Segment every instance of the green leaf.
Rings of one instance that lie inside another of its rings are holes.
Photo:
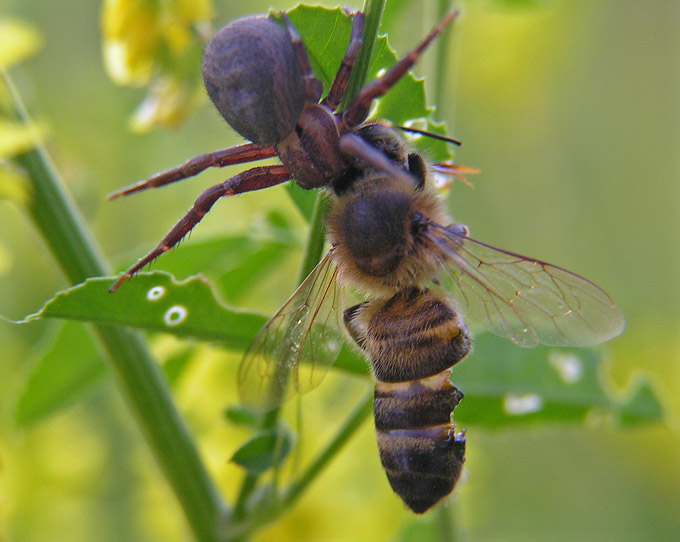
[[[108,290],[113,278],[101,278],[89,279],[78,285],[58,293],[36,314],[28,317],[28,321],[38,318],[61,318],[99,323],[109,325],[124,325],[152,331],[165,331],[181,337],[194,337],[205,340],[218,341],[229,348],[244,349],[266,321],[265,316],[252,312],[231,308],[221,304],[215,297],[212,287],[200,276],[193,277],[179,283],[165,272],[139,273],[140,274],[123,284],[117,292],[109,294]]]
[[[317,191],[313,190],[308,190],[302,189],[296,182],[287,182],[285,187],[289,195],[306,221],[309,222],[311,219],[316,197]]]
[[[106,373],[106,368],[88,331],[83,325],[76,323],[66,323],[60,330],[53,342],[39,360],[34,371],[26,383],[18,400],[15,417],[17,424],[23,428],[43,419],[64,407],[69,406],[91,389]]]
[[[209,276],[227,302],[235,303],[242,295],[255,287],[262,278],[280,266],[281,259],[293,248],[294,243],[268,239],[256,239],[250,236],[232,236],[188,244],[163,258],[163,269],[175,277],[185,277],[194,275],[199,271]]]
[[[232,456],[231,461],[246,469],[250,475],[258,475],[264,472],[270,468],[276,463],[280,463],[286,456],[290,450],[292,443],[292,438],[289,432],[282,429],[262,431],[244,443]]]
[[[237,425],[242,425],[250,427],[256,427],[262,422],[262,414],[242,405],[230,405],[224,409],[224,417],[231,423]]]
[[[584,422],[594,411],[610,417],[620,424],[628,425],[659,420],[664,416],[661,407],[648,383],[643,382],[625,398],[619,398],[606,388],[601,373],[602,358],[600,350],[589,348],[562,349],[547,347],[522,349],[490,334],[480,334],[475,341],[475,351],[454,369],[452,380],[467,396],[454,413],[459,423],[492,427],[558,422]],[[217,300],[211,287],[199,276],[178,283],[165,273],[155,272],[140,275],[124,284],[114,295],[107,292],[111,278],[92,279],[58,294],[37,314],[28,318],[65,318],[107,324],[127,325],[153,331],[164,331],[179,336],[218,341],[230,348],[245,349],[267,319],[263,315],[226,307]],[[345,345],[333,367],[355,375],[368,375],[367,363],[349,345]],[[78,378],[86,382],[91,377],[87,369]],[[71,379],[76,379],[77,366],[70,369]]]
[[[219,278],[219,288],[228,301],[236,301],[245,293],[257,287],[258,282],[271,271],[280,267],[280,263],[283,257],[291,247],[275,243],[266,243],[246,256],[246,254],[238,265],[222,273]]]
[[[254,257],[263,273],[280,261],[280,253],[300,245],[296,229],[287,217],[276,211],[270,211],[264,216],[255,217],[248,226],[246,234],[231,234],[205,240],[188,243],[182,246],[181,250],[175,250],[165,254],[162,261],[164,270],[177,277],[185,277],[196,274],[198,270],[213,277],[217,277],[243,267],[252,266]],[[248,287],[232,281],[219,291],[225,295],[232,296]],[[137,260],[139,249],[122,267],[126,268]],[[271,253],[271,257],[253,256],[260,253]],[[251,275],[254,269],[250,268]]]
[[[330,9],[318,6],[301,6],[288,11],[288,16],[300,35],[306,49],[314,73],[322,82],[326,93],[341,62],[348,44],[351,31],[351,20],[340,8]],[[446,123],[436,123],[432,117],[435,107],[427,106],[424,79],[417,79],[409,72],[384,96],[379,99],[371,118],[391,121],[396,125],[403,125],[421,118],[421,128],[441,134],[446,134]],[[379,36],[376,42],[368,74],[368,80],[376,78],[380,70],[390,68],[399,58],[396,53],[390,46],[385,36]],[[449,159],[454,155],[449,144],[426,137],[418,137],[411,139],[418,150],[426,153],[429,159],[439,161]]]
[[[625,397],[619,397],[606,387],[602,373],[603,369],[602,350],[594,348],[559,348],[542,346],[532,349],[517,348],[508,341],[485,332],[475,338],[473,352],[454,368],[451,380],[466,396],[453,414],[460,424],[479,425],[493,428],[557,422],[585,422],[594,412],[604,415],[621,425],[658,421],[663,417],[662,409],[647,382],[641,381],[634,392]]]

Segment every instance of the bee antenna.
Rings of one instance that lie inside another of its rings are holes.
[[[453,138],[444,135],[438,134],[431,132],[410,127],[402,126],[397,126],[397,128],[403,131],[417,134],[429,137],[456,145],[457,146],[461,146],[462,142]]]

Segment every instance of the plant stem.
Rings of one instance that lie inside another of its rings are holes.
[[[96,332],[107,353],[123,395],[145,436],[154,456],[178,498],[196,538],[203,541],[219,541],[219,525],[224,522],[228,512],[201,461],[193,441],[174,405],[165,380],[139,334],[117,327],[94,325]],[[110,268],[87,228],[83,219],[44,150],[40,146],[15,158],[17,164],[26,171],[32,186],[32,198],[28,206],[28,212],[60,266],[72,284],[77,284],[89,277],[112,274]],[[5,82],[13,97],[16,116],[26,122],[31,122],[9,78],[5,74]]]
[[[449,44],[453,25],[448,25],[442,31],[435,44],[435,53],[434,74],[434,92],[433,101],[437,108],[435,111],[439,121],[446,117],[446,108],[441,104],[447,104],[450,99],[451,93],[447,93],[447,82],[448,82],[450,50]],[[453,0],[437,0],[437,8],[436,21],[441,20],[446,14],[450,12],[453,6]]]
[[[371,390],[353,410],[345,421],[343,425],[326,447],[308,467],[298,480],[291,485],[286,492],[281,502],[282,509],[292,506],[299,498],[304,491],[340,450],[349,439],[369,416],[372,412],[373,398],[373,391]]]
[[[323,254],[325,239],[325,220],[329,206],[330,201],[328,195],[322,191],[319,191],[316,196],[314,207],[310,221],[310,229],[304,252],[302,261],[298,272],[297,283],[300,284],[314,268],[320,260]]]
[[[365,15],[362,49],[357,59],[340,106],[341,111],[345,109],[358,93],[364,84],[367,76],[374,47],[378,34],[386,1],[384,0],[365,0],[362,10]]]
[[[454,498],[449,497],[446,503],[440,503],[435,509],[436,539],[441,542],[455,542],[459,539],[457,531],[454,524],[455,518],[455,505]]]

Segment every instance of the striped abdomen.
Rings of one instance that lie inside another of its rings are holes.
[[[376,381],[374,400],[374,412],[378,446],[382,463],[393,489],[414,512],[423,513],[452,491],[460,475],[464,460],[465,444],[463,433],[456,433],[450,415],[464,395],[448,381],[452,366],[463,358],[469,350],[470,342],[466,327],[448,299],[431,291],[412,290],[394,296],[388,300],[373,300],[345,310],[345,323],[351,335],[368,355]]]

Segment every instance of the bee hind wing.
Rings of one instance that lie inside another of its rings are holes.
[[[337,270],[332,260],[332,249],[325,256],[291,296],[259,332],[245,353],[238,371],[238,388],[242,403],[258,411],[270,411],[297,393],[304,393],[316,387],[321,381],[337,357],[342,346],[343,338],[340,325],[340,293],[336,282]]]

